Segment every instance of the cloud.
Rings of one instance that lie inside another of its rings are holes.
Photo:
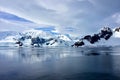
[[[49,30],[53,28],[53,26],[40,24],[37,24],[23,18],[21,18],[15,15],[8,13],[4,12],[0,12],[0,27],[1,27],[0,31],[17,31],[21,32],[25,30],[32,29],[33,28],[38,29],[42,28],[40,29],[45,29]]]
[[[68,33],[76,35],[87,34],[95,32],[100,27],[99,24],[103,22],[106,18],[108,18],[112,15],[119,11],[120,11],[120,7],[119,3],[120,1],[118,0],[113,1],[97,0],[0,0],[0,10],[6,12],[13,14],[17,16],[33,22],[33,23],[40,24],[50,25],[55,26],[55,31],[65,33],[65,34]],[[112,3],[112,7],[111,5]]]
[[[120,25],[120,12],[115,14],[111,17],[114,19],[116,23]]]
[[[17,21],[4,19],[0,19],[0,31],[16,31],[20,32],[31,29],[36,28],[41,28],[45,27],[46,28],[50,26],[48,25],[44,25],[40,24],[42,25],[38,24],[37,24],[29,22]]]
[[[103,26],[108,26],[112,28],[119,27],[120,25],[120,12],[117,12],[115,13],[104,19],[102,19],[104,20],[99,23],[98,24],[98,25]]]
[[[37,25],[30,23],[26,22],[12,21],[4,19],[0,19],[0,31],[20,31],[20,32],[25,30],[30,29],[37,26]]]

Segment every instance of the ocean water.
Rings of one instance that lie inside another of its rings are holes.
[[[119,46],[113,47],[106,47],[100,46],[102,47],[81,47],[77,48],[71,47],[47,47],[43,48],[33,47],[0,47],[0,80],[120,80],[120,48]]]

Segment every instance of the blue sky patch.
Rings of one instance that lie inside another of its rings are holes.
[[[52,27],[48,27],[36,28],[34,29],[46,31],[51,31],[55,30],[55,28],[51,26]]]
[[[3,19],[11,20],[18,21],[27,22],[31,22],[32,24],[32,22],[23,18],[21,18],[15,15],[9,13],[3,12],[0,11],[0,18]]]
[[[46,32],[50,32],[52,34],[56,34],[56,35],[60,33],[52,32],[56,29],[55,28],[54,26],[49,26],[51,27],[46,27],[38,28],[34,28],[37,30],[41,30]]]

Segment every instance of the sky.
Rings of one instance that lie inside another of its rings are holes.
[[[69,34],[75,36],[79,36],[94,33],[98,32],[99,29],[105,26],[108,26],[112,28],[117,27],[120,25],[120,4],[119,6],[120,0],[0,0],[0,31],[22,31],[30,29],[35,28],[46,30],[51,30],[52,32],[56,32],[64,34]]]

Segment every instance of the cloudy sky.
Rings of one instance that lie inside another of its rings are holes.
[[[82,35],[92,33],[96,33],[98,30],[99,29],[104,26],[108,26],[113,28],[119,26],[120,24],[120,0],[0,0],[0,31],[12,30],[13,31],[21,31],[33,28],[47,29],[52,31],[61,33],[66,34],[77,35]]]

